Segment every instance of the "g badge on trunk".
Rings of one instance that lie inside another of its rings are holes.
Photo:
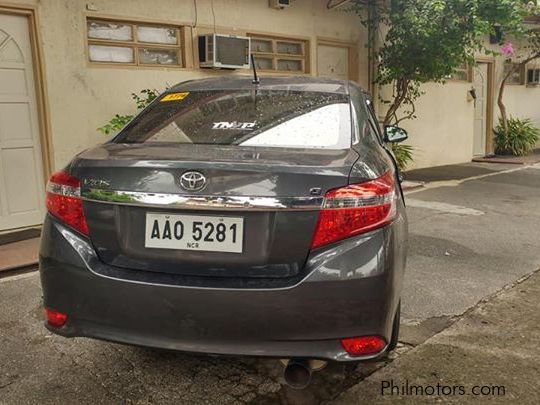
[[[205,176],[201,173],[197,171],[187,171],[181,175],[180,180],[180,186],[187,191],[199,191],[205,188],[207,181]]]

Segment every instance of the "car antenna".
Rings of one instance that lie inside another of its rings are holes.
[[[253,54],[251,52],[250,56],[253,73],[253,78],[252,83],[257,85],[260,84],[260,81],[257,74],[254,58]]]

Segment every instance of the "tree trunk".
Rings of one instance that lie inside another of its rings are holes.
[[[508,121],[507,110],[503,100],[504,93],[507,80],[514,71],[512,68],[505,76],[500,84],[498,98],[497,102],[500,112],[500,116],[503,128],[505,135],[508,131]]]
[[[504,96],[505,87],[509,77],[524,66],[523,62],[516,65],[506,73],[502,80],[499,88],[499,92],[497,102],[500,112],[500,116],[503,128],[505,135],[508,131],[508,119],[507,110],[503,100]],[[527,61],[525,64],[529,62]]]
[[[391,125],[393,120],[394,120],[399,109],[406,98],[407,98],[409,86],[409,79],[401,78],[396,81],[395,88],[395,95],[391,104],[385,116],[383,123],[384,126]]]
[[[506,84],[510,76],[517,71],[521,69],[533,60],[540,58],[540,51],[532,54],[527,58],[518,64],[517,64],[511,69],[507,73],[504,77],[500,85],[497,103],[500,111],[502,126],[505,133],[509,132],[508,131],[508,116],[506,107],[503,100],[504,93]]]

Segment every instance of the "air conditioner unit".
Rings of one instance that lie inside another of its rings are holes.
[[[282,9],[290,6],[290,0],[269,0],[269,6],[272,8],[278,9]]]
[[[232,35],[212,34],[201,35],[198,37],[199,55],[199,66],[207,68],[244,69],[250,69],[250,38]]]

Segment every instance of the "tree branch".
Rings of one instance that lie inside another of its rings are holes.
[[[515,64],[504,76],[502,80],[499,88],[499,92],[497,102],[499,109],[501,117],[501,121],[504,132],[507,133],[508,131],[508,116],[506,107],[504,103],[504,93],[507,82],[510,77],[529,63],[534,60],[540,58],[540,50],[532,53],[526,58],[520,62]]]

